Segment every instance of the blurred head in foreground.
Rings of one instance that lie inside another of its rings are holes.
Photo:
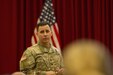
[[[15,72],[10,75],[26,75],[22,72]]]
[[[110,55],[108,51],[109,51],[104,45],[98,42],[90,40],[78,40],[80,41],[76,41],[70,44],[65,48],[64,48],[63,52],[64,50],[64,62],[66,70],[66,74],[69,75],[113,75],[112,72],[112,68]]]

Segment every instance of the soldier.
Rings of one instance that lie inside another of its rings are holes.
[[[42,22],[44,23],[39,23],[37,26],[37,32],[39,40],[40,41],[36,44],[32,46],[27,48],[23,54],[20,61],[20,71],[21,71],[28,75],[62,75],[63,73],[63,60],[61,55],[58,51],[57,48],[56,48],[51,44],[50,43],[50,39],[52,35],[51,26],[46,22]]]

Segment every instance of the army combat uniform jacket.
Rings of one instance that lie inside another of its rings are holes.
[[[55,49],[55,47],[51,45],[51,47],[52,48],[48,49],[42,46],[38,43],[39,44],[37,44],[26,49],[21,58],[20,63],[20,71],[21,71],[28,75],[44,75],[42,74],[46,71],[56,71],[57,68],[62,68],[63,66],[63,60],[61,55],[58,51],[56,47]]]

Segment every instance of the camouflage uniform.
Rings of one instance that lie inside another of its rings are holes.
[[[55,47],[51,45],[51,47],[52,48],[48,49],[42,46],[38,43],[38,44],[35,45],[28,48],[27,49],[23,54],[20,61],[20,71],[21,71],[28,75],[36,75],[34,74],[39,75],[44,75],[45,71],[56,71],[57,68],[62,68],[63,66],[63,62],[61,54],[59,53]]]

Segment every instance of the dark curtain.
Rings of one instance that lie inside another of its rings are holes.
[[[111,0],[53,0],[54,10],[55,8],[55,13],[60,32],[61,42],[62,45],[61,46],[62,49],[68,44],[74,40],[83,39],[83,38],[88,39],[92,39],[97,40],[104,44],[105,44],[105,46],[109,48],[110,53],[113,54],[113,28],[113,1]],[[34,27],[35,27],[37,22],[37,18],[39,17],[44,1],[45,0],[0,0],[0,74],[6,74],[11,73],[15,71],[19,71],[19,61],[21,56],[23,52],[27,47],[31,46],[31,37],[33,33]]]

